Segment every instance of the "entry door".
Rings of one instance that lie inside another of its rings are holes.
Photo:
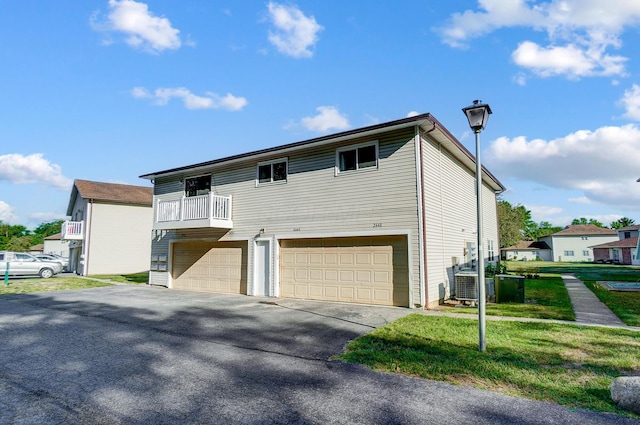
[[[270,244],[268,240],[259,240],[255,242],[255,252],[254,256],[255,260],[254,269],[254,295],[259,296],[270,296],[269,286],[270,288]]]

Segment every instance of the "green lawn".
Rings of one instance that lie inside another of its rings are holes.
[[[539,278],[525,279],[525,303],[486,303],[486,315],[539,318],[544,319],[569,320],[575,320],[575,315],[566,289],[562,280],[559,275],[551,274],[543,274]],[[443,307],[444,310],[460,313],[464,313],[477,314],[477,308],[470,308],[466,307],[462,308]]]
[[[142,272],[140,273],[129,274],[117,275],[91,275],[90,277],[99,279],[103,279],[112,281],[120,283],[135,284],[147,284],[149,280],[149,272]]]
[[[607,281],[636,282],[640,280],[640,267],[634,266],[609,265],[586,263],[564,263],[542,262],[517,262],[511,261],[506,263],[509,271],[515,273],[537,272],[547,274],[554,274],[558,276],[563,273],[571,273],[584,282],[596,295],[611,310],[626,324],[630,326],[640,326],[640,292],[623,292],[611,291],[596,285],[596,281]]]
[[[612,412],[638,417],[618,409],[610,398],[610,384],[616,376],[640,373],[640,333],[627,330],[536,322],[486,321],[487,352],[478,352],[478,327],[477,320],[413,314],[389,324],[351,342],[341,360],[365,364],[374,369],[481,388],[511,395],[553,402],[573,407]]]
[[[88,279],[84,279],[76,276],[56,276],[47,279],[37,278],[11,278],[8,282],[8,286],[4,286],[4,280],[0,285],[0,295],[29,293],[34,292],[42,292],[64,290],[82,289],[106,286],[110,286],[110,284]]]

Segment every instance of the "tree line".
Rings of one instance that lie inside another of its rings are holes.
[[[531,217],[531,211],[526,209],[526,207],[520,204],[512,205],[507,201],[503,199],[499,199],[497,204],[498,228],[501,248],[517,245],[520,241],[534,241],[541,237],[563,230],[563,226],[554,226],[546,220],[539,223],[534,222]],[[605,228],[617,229],[633,225],[635,221],[629,217],[624,217],[610,223],[608,227],[599,221],[594,219],[588,219],[584,217],[572,219],[572,225],[583,225],[590,224]]]
[[[41,224],[32,231],[28,230],[24,225],[12,225],[4,223],[0,219],[0,250],[14,251],[19,252],[25,252],[29,251],[31,247],[43,243],[45,238],[55,234],[60,233],[63,220],[57,220]]]

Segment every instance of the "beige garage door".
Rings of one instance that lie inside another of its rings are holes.
[[[177,289],[240,294],[246,294],[246,243],[240,242],[215,243],[207,242],[182,242],[173,244],[173,265],[172,270],[173,288]]]
[[[400,236],[370,237],[292,240],[282,240],[280,251],[280,288],[282,297],[338,301],[370,304],[404,306],[409,306],[408,251],[406,237]]]

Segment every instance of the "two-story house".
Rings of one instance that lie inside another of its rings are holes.
[[[238,155],[142,175],[154,183],[153,224],[150,283],[179,289],[413,307],[433,307],[452,294],[455,270],[476,264],[476,237],[475,157],[429,113],[417,116]],[[485,261],[497,261],[499,253],[496,196],[504,190],[503,186],[486,168],[482,174],[484,242]]]
[[[618,240],[617,231],[606,228],[602,228],[592,224],[586,225],[570,225],[560,231],[538,238],[538,241],[546,243],[552,249],[552,261],[577,262],[590,262],[594,260],[594,255],[592,247],[597,244],[612,242]]]
[[[150,242],[153,212],[152,207],[153,189],[149,187],[98,182],[75,179],[66,213],[72,219],[64,222],[61,230],[61,239],[69,242],[69,263],[68,270],[84,276],[91,274],[125,274],[149,271]]]

